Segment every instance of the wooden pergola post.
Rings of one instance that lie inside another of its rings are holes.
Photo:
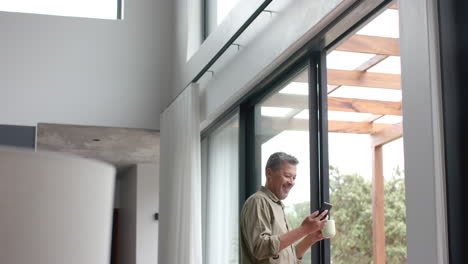
[[[372,226],[373,246],[373,250],[374,264],[386,264],[386,258],[385,231],[384,206],[384,183],[383,168],[382,145],[373,146],[373,166],[372,189]]]
[[[371,134],[372,143],[373,163],[372,192],[372,227],[374,264],[385,264],[386,262],[385,223],[384,210],[384,186],[383,163],[382,149],[383,145],[401,137],[403,134],[402,124],[400,123],[385,128],[376,133]]]

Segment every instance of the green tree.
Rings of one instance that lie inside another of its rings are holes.
[[[403,171],[398,167],[394,169],[391,179],[385,182],[384,190],[385,200],[385,222],[386,244],[387,263],[406,263],[406,217],[405,194],[405,188]]]
[[[334,207],[331,213],[331,218],[335,220],[337,234],[331,241],[331,252],[333,264],[372,263],[372,226],[371,191],[371,183],[367,180],[357,174],[341,175],[336,167],[330,166],[330,201]]]

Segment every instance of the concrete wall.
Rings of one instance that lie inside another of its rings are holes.
[[[108,20],[0,12],[0,59],[0,124],[35,126],[37,122],[159,129],[159,114],[169,98],[168,89],[171,77],[173,29],[172,22],[173,1],[161,0],[125,0],[124,5],[124,20]]]
[[[47,124],[39,123],[37,127],[36,148],[39,151],[52,151],[66,153],[70,153],[84,157],[103,161],[114,165],[119,170],[124,169],[135,164],[142,163],[153,163],[159,159],[159,154],[160,136],[157,130],[140,129],[132,128],[133,129],[124,128],[93,126],[85,126],[54,124]]]
[[[126,171],[119,174],[119,198],[115,200],[119,200],[119,226],[118,251],[117,255],[119,264],[152,264],[157,263],[158,253],[158,221],[154,219],[154,214],[159,211],[159,164],[138,164]]]

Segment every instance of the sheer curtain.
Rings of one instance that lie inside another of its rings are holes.
[[[208,264],[231,263],[239,263],[239,225],[238,221],[239,215],[239,194],[238,139],[239,135],[238,128],[238,116],[236,115],[212,133],[204,140],[203,157],[204,168],[203,173],[204,192],[202,193],[204,204],[203,212],[204,240],[204,263]]]
[[[160,205],[158,253],[159,264],[202,264],[201,217],[201,188],[200,155],[199,106],[199,95],[197,85],[193,84],[187,88],[176,99],[161,115],[161,128]]]

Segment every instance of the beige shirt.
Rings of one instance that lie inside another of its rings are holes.
[[[280,200],[269,190],[262,186],[257,192],[248,198],[243,207],[241,214],[240,224],[241,232],[241,248],[242,264],[265,264],[274,263],[289,264],[302,263],[297,259],[296,254],[295,247],[292,245],[284,249],[278,253],[280,245],[280,241],[279,236],[290,231],[291,229],[284,212],[284,206]]]

